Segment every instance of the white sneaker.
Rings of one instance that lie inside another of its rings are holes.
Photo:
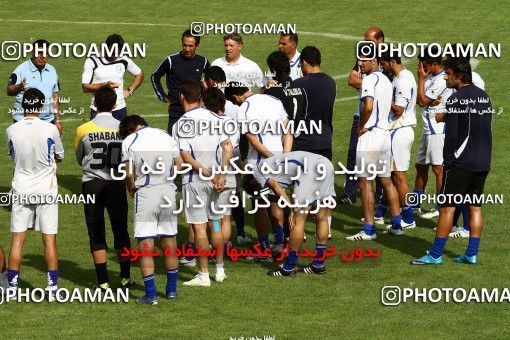
[[[413,207],[412,209],[414,214],[420,214],[421,212],[421,208],[417,208]]]
[[[400,236],[404,234],[403,230],[403,226],[402,229],[396,229],[392,228],[392,225],[388,225],[386,228],[386,234],[391,234],[395,235]]]
[[[188,267],[195,267],[196,265],[196,258],[194,258],[191,260],[187,260],[186,257],[182,257],[179,261],[179,264]]]
[[[215,281],[220,283],[224,281],[225,278],[227,278],[227,275],[226,277],[224,269],[221,270],[217,269],[216,272],[215,277]]]
[[[237,236],[237,244],[240,245],[248,244],[252,242],[252,240],[247,236],[245,237],[241,236]]]
[[[439,212],[438,210],[435,210],[428,212],[421,215],[421,218],[427,219],[431,219],[435,218],[439,216]]]
[[[202,277],[200,274],[197,274],[194,278],[188,281],[184,282],[183,281],[183,285],[188,286],[196,286],[209,287],[211,286],[211,282],[209,277],[208,274],[203,278]]]
[[[463,227],[457,227],[455,231],[454,232],[452,227],[452,231],[449,235],[449,237],[458,238],[469,238],[470,234],[468,230],[467,230]]]
[[[377,224],[381,225],[385,223],[384,218],[385,217],[375,217],[374,215],[374,223]],[[362,220],[360,221],[365,222],[365,219],[363,218],[360,219]]]
[[[354,235],[345,238],[348,240],[351,241],[373,240],[377,238],[377,236],[375,233],[372,235],[367,235],[363,230],[358,233]]]
[[[414,221],[411,223],[407,223],[403,220],[401,220],[401,225],[402,229],[412,229],[416,228],[416,222]]]
[[[8,280],[7,272],[3,272],[5,273],[0,273],[0,287],[5,288],[3,289],[8,289],[10,286]]]

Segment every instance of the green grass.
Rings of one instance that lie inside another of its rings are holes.
[[[18,338],[76,337],[81,338],[222,338],[273,335],[277,337],[300,338],[473,338],[478,337],[509,338],[509,304],[408,303],[397,307],[384,307],[380,301],[380,290],[385,284],[406,287],[508,287],[509,260],[508,251],[509,237],[505,204],[484,207],[485,229],[481,245],[480,263],[476,266],[454,265],[449,259],[464,252],[466,241],[454,239],[447,243],[446,262],[442,267],[411,267],[407,261],[423,254],[433,240],[433,222],[417,219],[418,227],[400,238],[383,235],[369,245],[383,252],[378,263],[345,264],[337,257],[328,262],[328,273],[321,277],[271,278],[265,275],[266,267],[244,263],[227,263],[228,280],[207,289],[184,288],[181,282],[192,277],[196,271],[182,268],[179,276],[179,300],[173,304],[163,300],[156,308],[136,306],[132,301],[143,294],[141,286],[131,291],[131,302],[127,304],[12,304],[0,306],[0,333]],[[1,1],[0,40],[33,41],[42,37],[54,42],[101,42],[111,33],[119,33],[129,42],[147,43],[147,57],[136,61],[146,74],[146,79],[135,96],[128,100],[129,112],[143,115],[166,114],[166,106],[157,100],[149,80],[150,75],[165,56],[180,50],[180,33],[193,21],[230,23],[296,22],[298,31],[330,33],[361,36],[368,26],[379,25],[391,41],[416,42],[499,42],[503,44],[503,58],[481,60],[476,70],[484,79],[495,108],[504,107],[504,113],[494,117],[492,169],[486,184],[486,193],[501,193],[509,197],[507,160],[509,122],[507,100],[509,88],[506,80],[510,63],[506,54],[509,10],[498,1],[429,1],[420,3],[388,0],[366,3],[350,1],[236,2],[208,2],[94,1],[86,2],[55,1]],[[96,280],[89,250],[82,206],[60,206],[59,245],[61,288],[85,287]],[[322,51],[324,72],[334,76],[348,73],[352,67],[355,42],[330,36],[302,34],[298,46],[315,45]],[[66,159],[58,167],[60,193],[79,193],[81,189],[81,170],[73,156],[72,141],[76,127],[87,120],[86,116],[65,116],[64,140]],[[63,97],[70,97],[71,103],[62,107],[84,107],[88,113],[89,95],[81,93],[81,75],[84,59],[51,59],[59,74]],[[22,271],[22,287],[45,287],[46,282],[40,237],[34,232],[28,234]],[[345,161],[349,133],[356,100],[336,101],[334,117],[334,161]],[[344,237],[357,231],[360,225],[361,209],[359,203],[353,207],[340,207],[335,210],[332,243],[341,250],[347,246]],[[243,53],[265,69],[265,57],[277,47],[277,36],[246,36]],[[13,166],[6,156],[6,146],[0,142],[0,192],[9,190]],[[206,36],[198,51],[211,60],[223,55],[221,36]],[[10,212],[0,208],[0,244],[6,251],[10,242]],[[7,113],[14,100],[3,92],[0,101],[2,136],[11,119]],[[345,77],[337,80],[337,98],[356,96],[356,92],[347,86]],[[1,61],[0,76],[5,82],[18,63]],[[165,128],[168,120],[164,117],[148,117],[150,125]],[[115,25],[116,22],[160,23],[180,26]],[[60,20],[74,23],[43,23],[12,21],[25,19]],[[119,270],[110,251],[110,278],[116,278]],[[164,275],[158,275],[156,280],[161,298],[164,292]],[[312,245],[313,227],[310,223],[306,226],[309,237],[308,245]],[[342,192],[343,178],[336,177],[337,193]],[[133,268],[134,280],[142,282],[138,268]],[[256,235],[250,219],[246,230],[252,236]],[[416,61],[412,60],[406,65],[415,73]],[[182,222],[179,227],[181,240],[186,235]],[[79,24],[86,21],[106,22],[102,24]],[[409,178],[412,185],[415,174],[411,169]],[[417,127],[415,140],[419,137],[421,127]],[[427,188],[434,192],[432,179]],[[414,143],[413,162],[417,154]]]

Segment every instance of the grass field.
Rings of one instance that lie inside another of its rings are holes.
[[[134,305],[134,300],[144,293],[138,265],[132,270],[134,279],[140,284],[132,291],[129,304],[40,304],[14,303],[0,306],[0,334],[14,338],[167,338],[226,339],[230,337],[323,338],[510,338],[510,307],[506,304],[407,303],[394,308],[381,305],[381,287],[388,285],[423,288],[429,287],[498,288],[508,287],[510,275],[508,217],[506,205],[484,206],[485,230],[482,238],[479,266],[454,265],[450,259],[463,253],[467,243],[464,238],[448,241],[445,265],[438,267],[415,267],[408,264],[409,260],[420,256],[432,245],[434,222],[417,218],[418,227],[399,238],[379,234],[377,241],[366,244],[382,252],[379,262],[343,263],[338,256],[328,262],[328,273],[321,277],[272,278],[265,275],[267,267],[245,263],[227,263],[227,280],[208,289],[183,287],[181,282],[193,277],[195,270],[181,268],[179,278],[179,299],[174,304],[164,300],[164,275],[156,275],[160,304],[154,308]],[[33,41],[42,37],[52,42],[101,42],[111,33],[120,33],[127,42],[147,43],[147,57],[135,60],[147,76],[140,89],[128,101],[129,112],[148,116],[149,125],[166,128],[166,105],[157,100],[150,82],[150,75],[164,57],[180,50],[180,34],[194,21],[226,23],[295,23],[300,34],[299,47],[315,45],[322,51],[322,70],[337,79],[337,99],[334,115],[334,161],[345,161],[349,134],[357,93],[347,85],[346,75],[352,67],[355,42],[369,26],[380,26],[391,41],[412,42],[494,42],[503,44],[502,59],[480,59],[476,71],[481,74],[496,108],[503,107],[503,114],[494,117],[492,169],[486,184],[486,193],[510,195],[508,170],[509,90],[507,79],[510,61],[507,55],[509,8],[499,1],[438,1],[414,2],[386,0],[362,3],[353,1],[233,2],[160,2],[140,0],[82,2],[53,0],[49,1],[0,1],[0,40]],[[74,205],[60,206],[59,241],[60,288],[86,287],[95,282],[95,273],[90,255],[82,207]],[[72,145],[75,129],[87,119],[87,115],[64,115],[64,140],[66,159],[58,167],[59,193],[79,193],[81,189],[81,170],[74,158]],[[81,75],[84,59],[61,59],[49,60],[57,69],[62,87],[61,96],[71,98],[71,103],[61,107],[88,108],[89,96],[81,92]],[[45,267],[39,234],[31,232],[28,236],[22,270],[21,287],[46,287]],[[357,232],[360,226],[361,209],[359,202],[353,207],[337,207],[334,213],[332,243],[341,250],[347,246],[346,236]],[[266,56],[277,47],[277,36],[245,36],[244,55],[254,60],[264,69]],[[222,39],[219,34],[203,37],[199,52],[211,60],[223,55]],[[13,166],[6,155],[6,145],[0,142],[0,192],[9,191]],[[0,140],[5,140],[4,132],[12,119],[7,113],[13,102],[3,89],[0,99]],[[0,245],[7,251],[10,243],[10,212],[4,207],[0,212]],[[20,62],[1,61],[0,78],[6,84],[10,74]],[[114,253],[110,251],[110,277],[113,281],[119,275]],[[314,226],[308,223],[308,246],[313,245]],[[337,194],[341,194],[344,178],[336,177]],[[408,60],[406,65],[415,73],[417,60]],[[247,233],[255,237],[253,223],[248,219]],[[181,241],[186,235],[183,222],[179,226]],[[415,174],[413,168],[408,175],[412,186]],[[429,192],[434,192],[432,179],[428,186]],[[416,127],[417,141],[422,127]],[[416,158],[416,141],[412,161]]]

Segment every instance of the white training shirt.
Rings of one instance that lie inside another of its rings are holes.
[[[63,159],[64,155],[64,150],[61,138],[58,130],[53,124],[43,121],[36,117],[25,117],[25,118],[13,124],[7,128],[6,132],[9,154],[14,163],[14,176],[12,180],[12,188],[15,193],[24,195],[37,194],[45,194],[54,193],[58,190],[56,174],[56,163],[55,158],[59,159]]]
[[[296,51],[296,52],[292,59],[289,61],[290,65],[290,76],[292,80],[294,80],[303,76],[301,68],[300,53],[301,52]]]
[[[472,71],[472,81],[473,85],[474,85],[483,90],[485,90],[485,85],[484,81],[480,75],[476,72]]]
[[[373,104],[373,109],[370,117],[363,127],[368,129],[375,128],[379,128],[385,130],[389,130],[389,116],[391,108],[392,97],[393,89],[392,84],[386,76],[380,70],[376,70],[362,79],[362,84],[360,94],[360,112],[362,112],[361,104],[363,106],[363,100],[368,97],[372,97],[374,101]]]
[[[118,57],[113,61],[109,61],[104,58],[101,58],[92,56],[92,57],[86,59],[82,75],[82,84],[93,84],[102,83],[110,81],[115,82],[120,84],[119,87],[114,89],[117,96],[116,106],[113,110],[119,110],[126,107],[123,91],[124,89],[124,83],[123,78],[126,71],[130,73],[131,75],[136,76],[141,73],[141,69],[129,58],[125,56]],[[90,108],[97,111],[96,107],[93,104],[94,98],[92,95]]]
[[[215,167],[221,165],[221,159],[222,149],[220,144],[229,138],[223,129],[213,128],[205,128],[200,131],[196,130],[196,135],[183,136],[178,130],[181,121],[194,121],[194,126],[199,127],[199,121],[207,122],[201,126],[211,127],[221,126],[224,122],[225,117],[216,114],[202,107],[197,107],[184,113],[184,114],[174,126],[172,134],[177,141],[180,151],[185,151],[189,152],[191,156],[207,169],[211,170]],[[197,171],[193,170],[187,175],[182,175],[182,184],[184,185],[194,181],[198,181],[202,180]]]
[[[405,109],[401,116],[397,116],[392,112],[390,112],[390,130],[407,126],[415,127],[417,122],[416,115],[417,85],[415,78],[412,72],[407,69],[403,69],[393,80],[392,84],[393,86],[393,99],[396,105]]]
[[[224,71],[226,75],[226,80],[227,84],[230,82],[239,82],[245,84],[249,88],[255,87],[259,88],[265,85],[264,76],[262,71],[258,65],[253,61],[247,58],[242,55],[240,55],[239,59],[234,63],[228,63],[225,57],[218,58],[211,63],[211,66],[217,66],[221,67]]]
[[[424,79],[424,85],[425,95],[428,99],[433,100],[437,99],[440,95],[441,99],[438,105],[432,107],[427,105],[422,112],[422,133],[427,135],[432,134],[444,134],[444,122],[436,122],[436,113],[441,113],[446,111],[446,102],[453,92],[453,89],[447,88],[445,78],[444,80],[445,72],[444,70],[436,75],[430,74]]]
[[[268,122],[276,128],[284,122],[288,117],[282,102],[278,99],[269,95],[261,94],[253,94],[247,98],[238,111],[238,116],[240,121],[246,121],[246,124],[243,124],[243,128],[249,127],[249,122],[255,121],[259,121],[262,130],[269,125],[264,125]],[[283,143],[281,131],[264,131],[257,135],[260,142],[271,152],[275,155],[283,153]],[[263,157],[250,144],[247,157],[247,163],[254,165],[258,164]],[[249,132],[246,128],[241,132],[245,134]],[[251,132],[257,132],[252,130]]]
[[[166,177],[173,175],[174,159],[180,155],[178,147],[174,139],[166,132],[159,129],[146,126],[125,138],[122,144],[122,161],[127,166],[130,159],[133,163],[133,169],[135,177],[135,185],[137,188],[162,184],[173,182]],[[162,173],[155,173],[145,168],[146,175],[141,171],[144,164],[157,172],[164,170]],[[158,162],[165,167],[158,169],[157,164]]]

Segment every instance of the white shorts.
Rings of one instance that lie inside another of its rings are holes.
[[[12,204],[11,219],[11,232],[25,232],[28,228],[34,226],[35,231],[40,231],[44,234],[57,234],[58,228],[58,204],[40,204],[32,205],[28,204],[26,205],[13,202]]]
[[[205,181],[197,180],[183,185],[183,195],[185,214],[187,223],[194,224],[202,224],[206,223],[210,220],[219,220],[223,215],[218,212],[213,212],[213,207],[217,207],[219,195],[214,188],[212,181]]]
[[[215,209],[223,211],[223,207],[227,205],[232,205],[231,200],[231,196],[235,196],[234,191],[237,193],[238,192],[236,188],[225,188],[223,192],[219,193],[219,196],[217,202],[217,208]],[[231,214],[232,207],[227,207],[226,206],[225,211],[223,214],[225,216],[230,216]],[[238,203],[241,204],[241,202]]]
[[[390,131],[391,141],[391,171],[408,171],[410,162],[412,145],[414,141],[414,130],[411,126],[407,126]]]
[[[316,169],[318,164],[323,164],[325,167],[325,177],[321,180],[316,179],[318,175],[315,171],[311,171],[306,174],[302,174],[300,178],[295,183],[293,191],[295,203],[306,205],[307,200],[311,204],[329,197],[336,197],[334,185],[334,168],[332,164],[326,157],[319,156],[319,161],[315,160],[309,163],[309,169]]]
[[[444,134],[440,134],[428,135],[422,134],[420,141],[416,163],[426,165],[432,164],[433,165],[443,165],[443,152],[445,136]]]
[[[179,209],[176,205],[176,187],[172,182],[163,184],[139,188],[135,193],[134,216],[134,238],[139,239],[158,237],[176,236],[177,232],[178,216],[175,212]],[[173,205],[170,207],[163,207],[161,206],[169,204]]]
[[[373,177],[372,173],[367,169],[374,167],[370,164],[374,164],[377,171],[378,172],[377,177],[391,177],[391,156],[390,152],[391,146],[391,138],[389,132],[385,130],[375,128],[370,131],[368,131],[359,137],[356,152],[356,169],[362,172],[355,174],[358,177]]]

